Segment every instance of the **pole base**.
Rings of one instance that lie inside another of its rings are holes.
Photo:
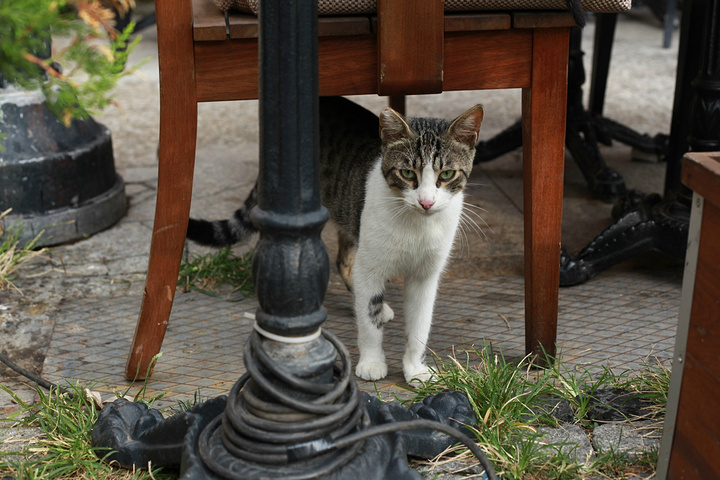
[[[3,149],[0,153],[0,211],[11,209],[11,213],[1,220],[3,228],[18,224],[23,226],[18,242],[23,245],[43,232],[35,246],[54,245],[80,239],[109,227],[118,221],[127,210],[123,179],[115,172],[111,135],[109,129],[90,118],[72,121],[67,127],[46,108],[43,95],[38,91],[23,91],[9,88],[0,90],[0,130]]]
[[[155,466],[180,467],[181,480],[243,478],[292,478],[293,465],[282,466],[264,465],[242,461],[232,456],[223,446],[220,432],[223,416],[227,403],[227,397],[222,395],[165,420],[157,410],[147,408],[146,404],[119,399],[102,410],[92,433],[92,446],[111,452],[104,460],[128,468],[144,468],[150,462]],[[322,461],[318,462],[317,474],[306,478],[341,480],[355,480],[359,478],[397,480],[419,480],[422,476],[407,465],[407,457],[432,458],[457,442],[447,434],[422,430],[404,430],[370,437],[351,460],[336,470],[322,472]],[[371,425],[419,419],[431,419],[460,430],[477,424],[467,397],[461,393],[449,391],[427,397],[407,410],[397,401],[386,403],[366,393],[361,394]],[[202,457],[214,458],[216,466],[209,467]]]

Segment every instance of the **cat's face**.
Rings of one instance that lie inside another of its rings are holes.
[[[427,215],[442,211],[456,194],[463,190],[471,173],[480,126],[483,118],[483,107],[477,104],[452,122],[436,119],[411,119],[407,122],[401,115],[389,108],[384,109],[380,116],[380,134],[382,141],[382,172],[388,184],[395,193],[403,199],[407,207],[415,210],[419,213]]]

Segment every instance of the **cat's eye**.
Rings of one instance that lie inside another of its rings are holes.
[[[400,172],[402,176],[406,179],[411,180],[415,178],[415,173],[413,170],[407,169],[401,169]]]
[[[440,173],[439,176],[440,179],[445,181],[449,180],[454,176],[455,172],[454,170],[445,170]]]

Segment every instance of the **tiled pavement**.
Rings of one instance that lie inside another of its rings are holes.
[[[654,363],[658,359],[668,366],[673,351],[676,320],[679,306],[680,277],[677,269],[644,272],[619,270],[584,285],[561,290],[558,335],[560,358],[566,368],[604,366],[617,373],[640,370],[644,362]],[[173,405],[192,398],[197,391],[203,399],[226,393],[244,371],[242,352],[253,322],[246,314],[253,314],[258,305],[254,299],[230,302],[195,292],[177,294],[162,352],[148,386],[148,395],[166,394],[158,405]],[[130,385],[122,380],[128,349],[134,329],[140,298],[126,296],[117,298],[90,298],[67,301],[61,306],[44,367],[44,375],[52,381],[73,380],[95,384],[96,389],[109,392],[126,390]],[[524,329],[523,278],[518,275],[471,280],[450,278],[444,281],[439,294],[429,349],[442,360],[455,352],[464,358],[463,351],[489,343],[509,359],[519,360],[524,354]],[[396,319],[385,327],[385,346],[389,368],[389,376],[376,384],[360,381],[361,389],[380,392],[384,396],[407,395],[400,365],[403,352],[402,296],[400,287],[390,286],[385,299],[396,310]],[[351,352],[354,362],[358,357],[350,296],[338,282],[331,282],[325,304],[329,315],[324,327],[339,337]]]

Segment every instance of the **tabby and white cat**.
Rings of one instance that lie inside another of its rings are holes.
[[[363,108],[342,97],[327,97],[320,100],[320,154],[322,203],[329,211],[337,229],[339,246],[337,267],[348,289],[353,292],[360,355],[355,374],[364,380],[378,380],[388,375],[383,346],[383,325],[394,318],[393,310],[384,302],[385,285],[391,276],[404,276],[404,300],[406,348],[403,360],[403,370],[406,381],[426,380],[431,376],[424,360],[439,280],[451,251],[463,210],[463,191],[472,169],[479,129],[483,118],[483,108],[478,104],[451,122],[439,119],[417,118],[406,119],[390,108],[384,109],[379,118]],[[250,209],[256,204],[255,188],[230,220],[212,222],[190,219],[188,239],[216,246],[229,245],[245,239],[256,230],[249,218]]]

